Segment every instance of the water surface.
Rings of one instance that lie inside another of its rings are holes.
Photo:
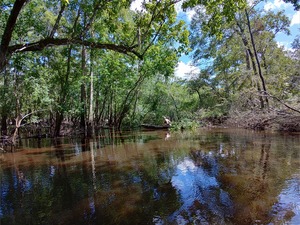
[[[162,131],[113,133],[107,132],[89,140],[73,138],[36,140],[32,139],[21,140],[22,147],[14,153],[5,153],[0,155],[0,176],[1,180],[0,193],[0,224],[147,224],[300,224],[300,134],[280,134],[228,129],[215,129],[170,134]]]

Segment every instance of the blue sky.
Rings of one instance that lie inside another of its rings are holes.
[[[300,11],[295,11],[292,5],[290,4],[285,3],[281,0],[275,0],[273,1],[269,1],[265,4],[263,6],[265,10],[270,10],[275,11],[284,10],[286,15],[288,16],[291,21],[290,26],[291,35],[290,36],[280,33],[277,35],[276,39],[279,44],[285,46],[286,49],[288,49],[292,46],[290,46],[291,42],[295,39],[295,36],[300,34]]]
[[[265,10],[270,10],[275,11],[284,10],[285,13],[291,21],[289,30],[290,28],[291,36],[279,32],[276,36],[276,40],[279,46],[283,46],[286,50],[291,48],[291,44],[297,35],[300,35],[300,11],[295,11],[292,4],[283,2],[283,0],[270,0],[268,1],[262,1],[256,6],[262,8]],[[180,60],[176,69],[175,74],[177,77],[186,78],[190,76],[185,74],[196,74],[200,71],[198,67],[191,66],[191,59],[189,56],[183,55]],[[178,18],[182,19],[189,23],[194,13],[194,11],[183,12],[181,9],[181,4],[177,4],[176,9],[178,14]],[[133,10],[141,10],[141,4],[144,0],[136,0],[132,3],[131,8]],[[250,5],[253,0],[247,0]]]

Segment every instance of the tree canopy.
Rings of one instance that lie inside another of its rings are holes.
[[[130,54],[142,59],[147,51],[153,43],[159,41],[162,37],[166,38],[174,32],[175,28],[179,32],[183,23],[176,22],[176,14],[174,4],[177,2],[173,0],[159,1],[155,1],[144,3],[144,11],[138,12],[127,12],[132,14],[130,21],[121,17],[121,12],[130,7],[131,1],[68,1],[46,1],[42,2],[33,0],[18,0],[16,1],[4,1],[1,6],[3,13],[1,20],[5,24],[2,31],[0,63],[0,69],[3,69],[9,58],[12,54],[31,51],[39,51],[49,47],[70,45],[71,44],[84,46],[99,49],[111,50],[125,54]],[[176,40],[176,35],[172,37]]]

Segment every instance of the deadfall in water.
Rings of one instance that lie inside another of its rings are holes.
[[[163,131],[114,133],[105,132],[92,139],[65,138],[57,139],[25,139],[21,141],[22,147],[13,153],[8,152],[0,155],[1,199],[0,214],[1,224],[300,224],[300,135],[296,133],[292,134],[284,134],[261,132],[238,129],[205,129],[194,132],[170,133]]]

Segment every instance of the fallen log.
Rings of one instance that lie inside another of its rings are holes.
[[[161,130],[166,130],[170,128],[170,125],[156,125],[146,124],[142,124],[141,127],[146,129]]]

